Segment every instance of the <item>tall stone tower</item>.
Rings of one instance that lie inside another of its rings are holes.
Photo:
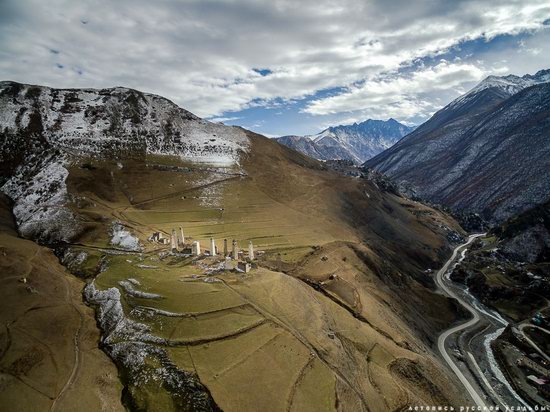
[[[185,239],[183,229],[182,227],[179,227],[179,232],[180,237],[179,240],[179,244],[181,245],[182,249],[185,243]]]
[[[225,258],[226,257],[228,256],[228,243],[227,239],[224,239],[224,248],[223,252]]]
[[[172,229],[171,238],[171,251],[175,253],[176,252],[178,251],[178,248],[176,234],[176,230],[174,229]]]
[[[210,251],[211,256],[216,256],[216,247],[215,242],[213,238],[211,238],[210,241],[211,246],[210,244],[211,253]]]
[[[238,252],[237,241],[234,239],[233,238],[232,245],[232,259],[237,260],[238,260]]]
[[[198,241],[194,241],[192,244],[192,254],[196,256],[199,256],[201,253],[200,243]]]
[[[250,260],[254,260],[254,250],[252,241],[249,241],[249,247],[248,245],[249,252],[249,258]]]

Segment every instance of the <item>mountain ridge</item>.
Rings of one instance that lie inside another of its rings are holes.
[[[172,155],[189,161],[222,165],[238,164],[242,153],[248,151],[249,139],[241,128],[215,124],[201,119],[170,101],[159,96],[121,87],[106,89],[58,89],[6,81],[0,83],[0,121],[3,138],[0,144],[0,183],[4,192],[14,200],[14,213],[20,230],[25,236],[46,242],[56,239],[68,242],[75,234],[79,226],[72,212],[63,206],[68,196],[64,182],[68,174],[66,165],[70,163],[70,157],[97,156],[116,158],[121,156]],[[54,204],[56,208],[44,208],[43,204]]]
[[[360,165],[367,159],[390,147],[415,128],[402,124],[392,118],[385,121],[381,120],[368,119],[362,122],[349,125],[332,126],[327,128],[315,135],[298,136],[294,135],[284,136],[274,139],[278,142],[319,160],[350,160]]]
[[[440,203],[457,210],[478,213],[493,223],[502,221],[547,200],[550,195],[550,165],[547,159],[550,155],[550,141],[547,137],[550,120],[550,83],[545,82],[549,75],[550,71],[540,71],[536,75],[526,78],[535,83],[510,96],[507,88],[493,87],[479,87],[450,103],[394,146],[366,162],[366,166],[388,175],[411,193],[436,203]]]

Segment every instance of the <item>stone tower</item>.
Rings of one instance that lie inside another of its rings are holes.
[[[248,250],[250,260],[254,260],[254,250],[252,241],[249,241],[249,247],[248,245],[249,252]]]
[[[176,252],[178,251],[178,247],[176,235],[176,230],[174,229],[172,229],[171,238],[171,248],[172,252]]]
[[[227,239],[224,239],[224,248],[223,252],[225,258],[226,257],[228,256],[228,244]]]
[[[179,236],[180,234],[179,242],[182,247],[182,249],[185,243],[185,239],[183,229],[182,227],[179,227]]]
[[[216,256],[216,247],[215,242],[213,238],[211,238],[210,241],[211,246],[210,244],[211,253],[210,251],[211,256]]]
[[[192,244],[192,254],[196,256],[199,256],[201,253],[200,243],[198,241],[194,241]]]
[[[232,259],[237,260],[238,260],[238,252],[237,241],[233,239],[232,244]]]

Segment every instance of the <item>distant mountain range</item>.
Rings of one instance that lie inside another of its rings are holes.
[[[316,159],[321,160],[345,159],[360,164],[373,157],[384,150],[392,146],[404,136],[411,132],[414,128],[404,125],[393,119],[385,121],[369,119],[363,122],[350,125],[342,125],[330,127],[315,135],[301,136],[290,135],[277,138],[278,142]]]
[[[425,199],[449,206],[454,209],[478,213],[491,222],[499,222],[549,200],[550,194],[550,82],[550,70],[543,70],[534,75],[497,77],[489,76],[469,92],[453,101],[391,148],[367,161],[365,165],[389,176],[398,182],[402,187]]]

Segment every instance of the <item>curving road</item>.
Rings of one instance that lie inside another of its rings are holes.
[[[450,267],[456,260],[458,255],[463,251],[477,238],[485,235],[485,233],[471,235],[465,243],[455,248],[451,257],[437,273],[436,278],[436,282],[440,289],[448,296],[457,300],[466,310],[472,314],[472,319],[466,322],[453,327],[443,332],[438,338],[438,349],[442,356],[466,389],[478,407],[484,408],[486,405],[484,401],[468,380],[448,353],[445,347],[446,338],[455,333],[471,327],[478,323],[480,319],[478,312],[471,306],[467,303],[449,288],[444,284],[444,276]]]

